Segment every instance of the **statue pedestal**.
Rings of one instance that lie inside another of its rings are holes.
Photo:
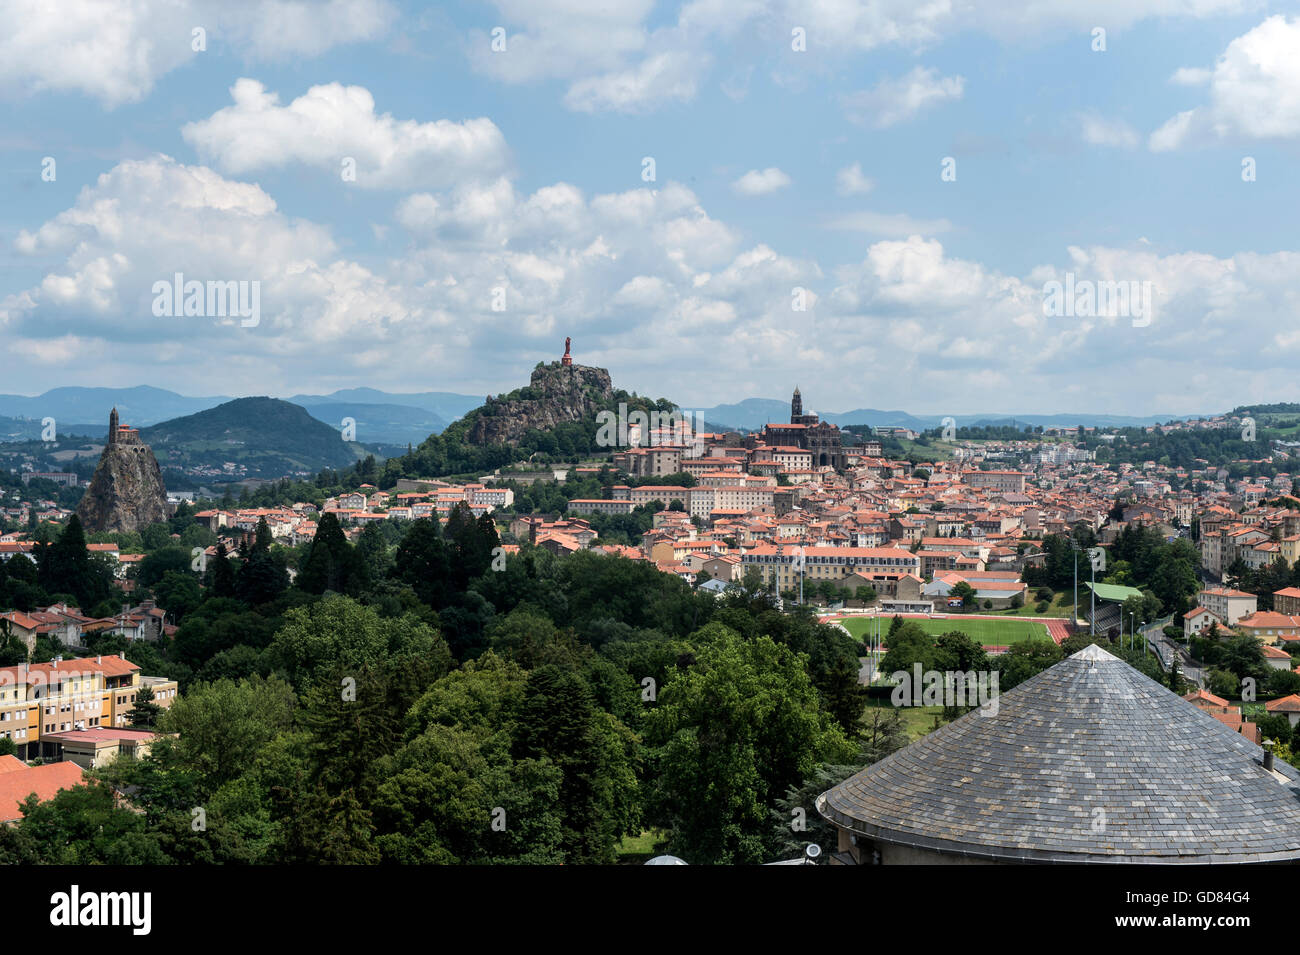
[[[562,366],[572,366],[572,361],[571,357],[569,354],[565,354],[562,358]]]

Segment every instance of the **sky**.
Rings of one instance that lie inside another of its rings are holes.
[[[95,0],[0,0],[0,341],[6,392],[36,394],[53,387],[154,385],[192,395],[324,393],[347,387],[496,394],[524,385],[535,363],[558,359],[569,336],[575,362],[608,368],[617,387],[695,407],[801,391],[812,411],[870,407],[955,416],[980,412],[1182,414],[1222,411],[1243,403],[1300,400],[1300,6],[1238,0],[499,0],[431,5],[383,0],[117,0],[110,14]],[[206,283],[245,283],[245,313],[220,315]],[[167,292],[178,274],[203,288],[190,313]]]

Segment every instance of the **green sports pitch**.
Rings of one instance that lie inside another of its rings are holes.
[[[961,631],[984,646],[1003,646],[1022,641],[1035,639],[1050,640],[1046,626],[1040,622],[1007,617],[994,619],[977,619],[957,617],[939,619],[906,617],[905,621],[919,626],[925,631],[936,636],[950,631]],[[839,621],[855,638],[863,639],[875,625],[871,617],[849,617]],[[892,617],[881,615],[881,633],[887,635]]]

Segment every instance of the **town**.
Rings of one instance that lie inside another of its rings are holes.
[[[587,417],[589,450],[567,461],[507,463],[473,480],[413,475],[383,487],[362,478],[382,471],[369,461],[326,477],[334,486],[294,500],[291,479],[241,491],[243,503],[167,495],[147,444],[113,410],[100,464],[86,489],[51,473],[11,472],[0,551],[0,683],[13,688],[0,704],[0,746],[9,748],[3,820],[18,826],[42,799],[55,806],[68,786],[101,781],[120,798],[152,761],[180,763],[204,735],[202,709],[233,693],[296,692],[320,692],[321,673],[386,682],[335,638],[326,613],[376,633],[414,627],[436,673],[459,661],[428,693],[498,657],[535,667],[561,621],[501,587],[521,583],[539,599],[574,573],[628,578],[721,619],[777,613],[824,661],[813,685],[843,746],[870,720],[889,755],[966,714],[995,715],[1002,695],[1088,647],[1173,693],[1279,765],[1294,759],[1292,735],[1300,708],[1300,510],[1282,447],[1263,458],[1193,460],[1190,466],[1117,456],[1113,448],[1178,433],[1232,435],[1243,428],[1240,414],[1176,422],[1125,433],[1092,427],[944,427],[933,432],[838,427],[805,410],[797,387],[785,419],[751,431],[698,431],[687,413],[629,412],[625,400]],[[645,657],[667,633],[639,645],[609,594],[588,609],[600,613],[575,633],[609,631],[619,652],[607,661],[632,686],[672,686],[672,667]],[[673,815],[652,817],[640,817],[572,858],[634,861],[639,843],[673,831]],[[817,804],[826,821],[803,838],[844,862],[863,862],[851,838],[855,808]],[[288,645],[286,634],[306,626],[312,657]],[[533,399],[546,402],[549,369],[538,366]],[[558,374],[609,375],[571,365],[566,355]],[[629,727],[643,727],[647,714],[622,713]],[[662,627],[660,613],[642,614],[640,626]]]

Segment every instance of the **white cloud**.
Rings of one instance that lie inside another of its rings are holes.
[[[794,26],[805,30],[810,55],[843,62],[862,52],[888,47],[918,53],[962,32],[979,31],[1010,44],[1047,33],[1082,35],[1099,23],[1116,32],[1148,18],[1210,18],[1257,9],[1261,0],[1007,0],[995,4],[982,0],[687,0],[679,6],[675,22],[652,28],[653,0],[608,3],[604,0],[492,0],[506,38],[506,50],[493,52],[490,26],[468,32],[465,49],[473,70],[511,84],[550,79],[566,80],[565,104],[574,110],[640,112],[694,97],[712,60],[730,63],[731,75],[722,81],[723,92],[737,100],[744,94],[748,75],[765,54],[788,46]],[[779,68],[769,73],[777,84],[796,88],[806,80],[804,71]]]
[[[56,328],[62,336],[95,342],[106,356],[112,345],[118,356],[170,353],[191,375],[227,354],[270,374],[283,355],[292,354],[295,361],[310,362],[321,353],[348,347],[359,336],[371,344],[396,341],[395,328],[408,321],[429,328],[439,324],[419,300],[361,265],[341,258],[330,232],[315,224],[285,217],[268,194],[255,185],[227,180],[207,167],[183,165],[166,156],[122,162],[81,191],[75,204],[34,230],[21,232],[15,245],[21,253],[62,260],[33,287],[0,301],[0,327],[38,353]],[[152,312],[154,282],[171,282],[176,272],[193,281],[260,282],[261,320],[256,328],[241,328],[237,318],[158,318]]]
[[[935,69],[918,66],[902,77],[885,79],[871,89],[851,93],[844,97],[844,106],[850,121],[872,124],[878,128],[886,128],[908,119],[925,109],[962,98],[965,82],[962,76],[943,77]]]
[[[1176,85],[1189,86],[1201,86],[1209,82],[1213,75],[1211,69],[1183,67],[1176,70],[1169,80]]]
[[[1148,144],[1153,151],[1164,151],[1191,145],[1229,140],[1289,140],[1300,136],[1300,18],[1290,20],[1279,14],[1268,18],[1242,36],[1231,41],[1206,78],[1201,75],[1207,71],[1179,70],[1174,79],[1203,81],[1208,87],[1210,102],[1172,117],[1152,134]]]
[[[500,130],[486,117],[458,122],[442,119],[423,123],[376,114],[374,98],[366,88],[332,83],[313,87],[286,106],[279,105],[279,97],[254,79],[240,78],[230,90],[234,103],[206,119],[186,124],[181,133],[203,159],[234,175],[299,163],[331,171],[342,179],[342,163],[345,158],[355,159],[355,185],[364,188],[399,188],[440,187],[465,178],[489,177],[500,174],[507,166],[508,150]]]
[[[1189,110],[1180,113],[1168,120],[1148,137],[1148,148],[1154,152],[1168,151],[1178,148],[1188,137],[1195,118],[1194,111]]]
[[[683,51],[669,50],[650,56],[633,67],[579,80],[572,85],[565,96],[564,103],[570,109],[583,112],[611,111],[633,113],[650,110],[670,102],[692,100],[696,94],[698,78],[707,61]]]
[[[110,5],[97,0],[0,0],[0,79],[0,83],[31,92],[76,91],[95,97],[110,108],[145,98],[159,78],[199,55],[192,48],[192,30],[204,28],[209,51],[225,42],[239,54],[263,60],[312,57],[340,45],[375,39],[385,33],[395,13],[387,0],[331,0],[310,4],[294,0],[118,0]]]
[[[629,58],[644,51],[649,40],[644,22],[654,7],[653,0],[621,0],[616,4],[601,0],[493,0],[499,20],[491,26],[468,34],[467,51],[473,69],[502,81],[515,84],[551,78],[570,78],[621,69],[627,66]],[[493,51],[491,31],[498,26],[506,30],[506,50]]]
[[[836,177],[836,188],[838,193],[843,196],[860,195],[870,192],[874,187],[874,181],[864,175],[862,171],[860,162],[855,162],[839,170]]]
[[[1139,133],[1128,124],[1122,121],[1099,116],[1088,112],[1079,118],[1080,132],[1084,141],[1092,145],[1131,149],[1136,148],[1140,140]]]
[[[770,167],[763,170],[750,170],[732,183],[732,190],[741,196],[752,197],[768,195],[790,185],[792,181],[788,175],[778,168]]]

